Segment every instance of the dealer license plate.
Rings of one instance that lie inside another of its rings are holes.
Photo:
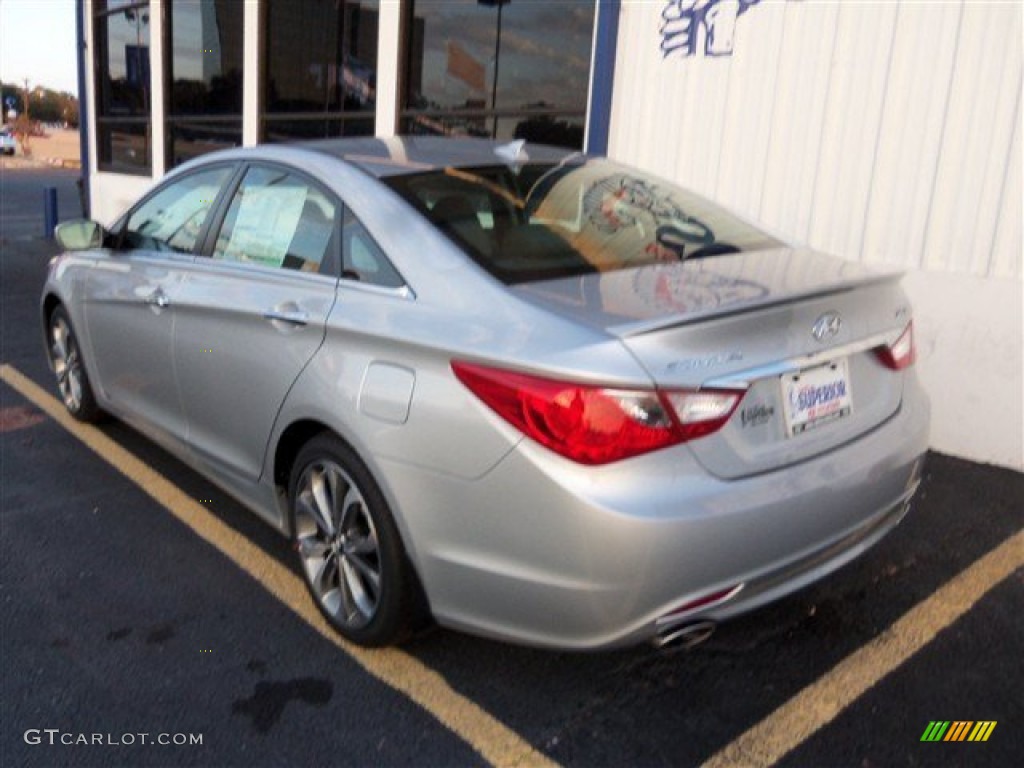
[[[827,364],[781,376],[782,392],[787,436],[791,437],[820,427],[846,417],[852,413],[852,398],[847,358],[841,358]]]

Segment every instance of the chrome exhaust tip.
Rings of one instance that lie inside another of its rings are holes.
[[[692,648],[706,641],[714,632],[717,626],[714,621],[706,620],[666,629],[658,633],[652,641],[654,646],[659,649],[663,649],[671,647],[678,647],[686,649]]]

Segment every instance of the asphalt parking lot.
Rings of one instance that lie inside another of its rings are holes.
[[[1024,475],[939,455],[930,456],[915,507],[903,524],[869,553],[818,585],[727,625],[696,650],[660,652],[644,647],[604,654],[559,654],[503,645],[443,630],[428,631],[398,650],[371,652],[351,648],[327,632],[302,587],[287,543],[214,487],[125,426],[77,427],[62,418],[43,353],[36,306],[52,244],[37,238],[29,205],[9,219],[14,194],[33,200],[32,184],[69,184],[66,172],[34,170],[32,180],[5,170],[0,213],[0,594],[3,600],[0,765],[9,766],[90,765],[234,766],[335,764],[436,766],[505,765],[622,766],[760,765],[824,766],[1019,765],[1024,757],[1024,674],[1020,660],[1024,639]],[[931,721],[996,722],[986,742],[921,742]]]

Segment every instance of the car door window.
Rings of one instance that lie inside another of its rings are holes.
[[[346,208],[342,231],[343,253],[343,265],[342,278],[390,288],[400,288],[406,283],[362,224],[350,211]]]
[[[248,170],[233,198],[217,238],[213,254],[215,259],[248,263],[269,267],[315,272],[320,271],[331,272],[330,255],[334,247],[335,214],[336,206],[326,194],[300,177],[281,169],[254,166]]]
[[[150,197],[129,215],[123,235],[122,244],[126,248],[190,253],[194,251],[205,220],[221,187],[234,169],[230,165],[198,172],[170,182],[167,186]]]

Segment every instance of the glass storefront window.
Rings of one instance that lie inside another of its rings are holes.
[[[168,167],[173,167],[204,153],[242,144],[241,127],[243,75],[243,26],[244,3],[233,0],[173,0],[169,7],[168,18],[170,49],[167,59],[169,88],[167,129],[168,137]]]
[[[150,7],[149,2],[101,2],[95,4],[94,22],[98,164],[101,170],[148,174],[151,168]]]
[[[280,142],[326,138],[339,138],[343,136],[373,136],[375,131],[375,115],[371,113],[367,115],[316,117],[305,117],[277,116],[265,118],[263,129],[264,133],[263,140],[267,142]]]
[[[568,0],[543,4],[526,0],[468,0],[441,2],[415,0],[407,5],[405,52],[405,92],[403,96],[402,128],[403,132],[523,138],[577,148],[582,147],[582,126],[587,104],[595,5],[594,0]]]
[[[376,0],[349,2],[341,0],[276,0],[268,3],[266,10],[266,39],[263,138],[268,141],[372,133],[376,101],[376,81],[379,4]]]

